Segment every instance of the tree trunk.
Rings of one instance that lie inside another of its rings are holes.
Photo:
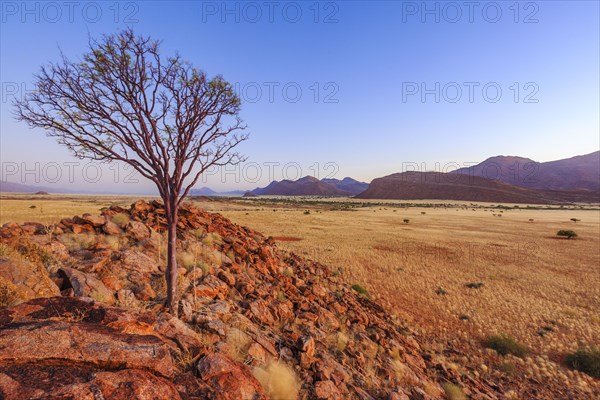
[[[178,219],[177,214],[178,208],[175,204],[171,204],[168,208],[166,206],[168,226],[168,239],[167,262],[166,274],[167,290],[167,297],[166,304],[172,314],[177,315],[177,306],[176,302],[177,290],[177,270],[176,251],[177,229],[177,223]]]

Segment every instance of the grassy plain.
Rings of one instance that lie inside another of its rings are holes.
[[[380,300],[393,312],[421,327],[422,333],[446,342],[453,341],[470,344],[476,353],[486,354],[481,343],[490,335],[508,335],[530,350],[530,356],[513,361],[529,364],[531,377],[543,379],[545,373],[588,384],[589,378],[557,367],[564,355],[580,348],[600,345],[600,212],[597,206],[537,209],[511,205],[472,204],[467,202],[413,202],[409,205],[398,202],[368,202],[349,200],[306,199],[302,200],[253,198],[196,201],[205,209],[219,212],[239,224],[248,226],[276,239],[280,247],[328,265],[349,285],[357,284],[367,289],[369,296]],[[110,204],[130,205],[134,197],[45,196],[5,196],[0,199],[0,223],[33,221],[56,222],[62,218],[88,212],[93,213]],[[557,238],[555,233],[562,229],[575,230],[579,236],[575,239]]]

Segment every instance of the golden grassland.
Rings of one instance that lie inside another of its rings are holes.
[[[328,265],[349,285],[358,284],[367,289],[370,296],[380,300],[392,311],[421,328],[422,333],[443,340],[459,340],[472,345],[476,352],[485,353],[479,341],[490,335],[508,334],[532,350],[531,356],[513,362],[531,363],[531,377],[543,378],[544,374],[554,374],[566,380],[571,371],[564,371],[557,367],[561,356],[582,347],[600,345],[600,212],[597,207],[568,207],[564,209],[530,209],[508,205],[500,210],[497,205],[454,202],[432,206],[431,202],[413,202],[409,208],[395,201],[375,202],[306,199],[294,201],[261,198],[251,199],[199,201],[198,205],[206,209],[219,212],[236,223],[248,226],[276,239],[280,247]],[[135,198],[111,196],[6,196],[0,197],[0,223],[34,221],[56,222],[62,218],[89,212],[94,213],[111,204],[129,205]],[[555,233],[563,228],[577,231],[578,237],[571,240],[557,238]],[[466,287],[471,283],[484,283],[479,289]],[[584,385],[587,378],[575,375]]]
[[[498,334],[511,336],[531,350],[531,356],[513,361],[531,364],[531,376],[541,378],[546,374],[556,374],[567,381],[566,373],[558,367],[562,356],[579,348],[600,345],[600,212],[597,207],[557,209],[492,208],[490,204],[474,206],[468,203],[431,207],[424,202],[422,207],[392,207],[385,203],[343,211],[336,207],[296,205],[252,207],[252,202],[245,207],[223,206],[221,213],[234,221],[280,239],[278,246],[329,265],[350,285],[359,284],[403,318],[417,322],[424,334],[442,339],[469,342],[476,352],[483,352],[481,341],[488,336]],[[571,240],[556,237],[556,232],[562,229],[574,230],[580,236]],[[484,283],[479,289],[466,287],[471,283]]]

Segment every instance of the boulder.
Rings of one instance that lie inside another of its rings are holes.
[[[265,325],[269,326],[273,325],[275,321],[273,316],[267,304],[264,300],[257,300],[251,303],[250,303],[249,307],[256,320],[261,323]]]
[[[225,283],[218,278],[213,275],[207,275],[203,280],[201,284],[197,286],[193,289],[194,295],[198,297],[203,297],[212,299],[217,298],[221,299],[225,299],[230,287]]]
[[[63,279],[63,284],[60,290],[64,290],[72,288],[75,296],[86,297],[112,305],[115,301],[114,293],[110,290],[97,278],[93,274],[89,274],[70,268],[63,267],[58,272]]]
[[[125,369],[117,371],[105,371],[77,366],[61,365],[38,365],[34,363],[29,364],[0,366],[0,395],[4,394],[4,398],[13,400],[46,399],[70,399],[85,400],[108,399],[132,399],[141,400],[170,399],[177,400],[181,398],[174,385],[167,379],[156,376],[150,372],[136,369]]]
[[[106,220],[104,216],[100,215],[95,215],[87,214],[87,213],[82,215],[81,219],[85,221],[86,223],[91,225],[96,228],[100,227],[105,224]]]
[[[136,240],[140,241],[147,239],[151,236],[150,229],[149,227],[142,223],[137,221],[131,221],[126,225],[125,229],[130,236]]]
[[[330,380],[326,380],[324,381],[320,381],[316,382],[314,387],[316,398],[322,400],[339,400],[343,399],[343,398],[335,383]]]
[[[11,306],[38,297],[46,297],[59,296],[60,292],[59,288],[49,277],[46,269],[23,259],[8,257],[0,257],[0,289],[3,293],[3,301],[0,307]]]
[[[107,234],[108,235],[121,235],[123,231],[122,230],[117,224],[109,220],[107,221],[106,221],[102,227],[103,232]]]
[[[88,224],[73,224],[71,228],[73,232],[73,233],[78,234],[89,233],[93,233],[94,229],[92,225]]]
[[[232,360],[221,354],[215,353],[211,353],[200,360],[197,366],[198,375],[202,380],[210,385],[212,392],[209,398],[216,400],[235,400],[244,399],[261,400],[266,399],[263,389],[259,382],[255,379],[250,370],[247,366],[233,362]]]
[[[12,308],[0,311],[0,365],[7,365],[12,363],[45,365],[45,363],[82,364],[105,370],[122,369],[143,369],[164,377],[172,377],[176,370],[171,357],[170,348],[174,346],[164,341],[149,323],[141,321],[142,315],[117,309],[111,309],[89,300],[63,297],[35,299]]]
[[[25,223],[21,225],[21,228],[24,233],[30,235],[34,235],[45,234],[47,233],[46,228],[43,224],[34,222],[25,222]]]

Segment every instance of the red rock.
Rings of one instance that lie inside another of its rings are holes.
[[[73,288],[75,296],[87,297],[112,305],[115,301],[114,293],[105,286],[102,281],[91,274],[87,274],[74,269],[63,267],[58,271],[60,276],[65,280],[61,289]]]
[[[130,234],[134,239],[139,241],[147,239],[150,237],[150,229],[144,224],[140,222],[134,221],[130,221],[126,226],[125,230]]]
[[[251,399],[261,400],[265,399],[263,388],[245,365],[236,363],[223,355],[216,353],[211,353],[200,360],[197,367],[198,373],[201,379],[209,384],[212,392],[208,398],[218,400],[230,400]]]
[[[104,216],[98,215],[87,214],[83,214],[81,218],[82,219],[87,223],[95,227],[100,227],[105,224],[106,220]]]
[[[321,381],[316,382],[315,387],[315,394],[317,399],[328,400],[332,400],[343,399],[342,395],[336,386],[335,383],[329,380]]]
[[[257,321],[268,326],[273,325],[275,321],[273,316],[267,305],[267,303],[263,300],[257,300],[251,303],[250,303],[249,307],[252,313],[255,317]]]
[[[232,273],[228,271],[224,270],[220,270],[217,276],[224,282],[228,284],[231,287],[235,286],[236,280]]]
[[[20,226],[16,223],[5,223],[0,230],[0,237],[3,238],[10,238],[19,236],[23,234],[24,233]]]
[[[102,369],[128,368],[149,370],[164,377],[172,377],[176,369],[171,359],[170,346],[157,336],[131,333],[136,323],[134,319],[124,320],[122,325],[118,326],[113,322],[110,327],[101,323],[110,310],[89,302],[82,301],[75,298],[56,297],[33,300],[10,309],[0,310],[0,348],[0,365],[16,362],[23,364],[31,363],[40,365],[47,360],[69,364],[82,363]]]
[[[69,254],[68,250],[64,244],[60,242],[56,241],[52,241],[41,246],[43,250],[51,254],[55,258],[60,261],[64,261],[69,259]]]
[[[15,305],[24,301],[38,297],[44,297],[59,296],[60,292],[59,288],[49,277],[46,269],[23,259],[15,259],[4,257],[0,257],[0,284],[6,289],[12,300],[10,305]]]
[[[123,231],[122,230],[117,224],[109,220],[108,220],[102,227],[103,232],[109,235],[121,235]]]
[[[195,296],[199,297],[203,297],[225,299],[227,294],[229,290],[228,286],[222,281],[216,277],[212,275],[207,275],[203,280],[201,285],[199,285],[193,289]]]
[[[89,233],[93,233],[94,229],[92,225],[86,224],[73,224],[71,228],[75,234]]]
[[[22,231],[26,234],[30,235],[45,234],[47,233],[46,228],[43,224],[34,222],[27,222],[21,225],[21,227]]]

